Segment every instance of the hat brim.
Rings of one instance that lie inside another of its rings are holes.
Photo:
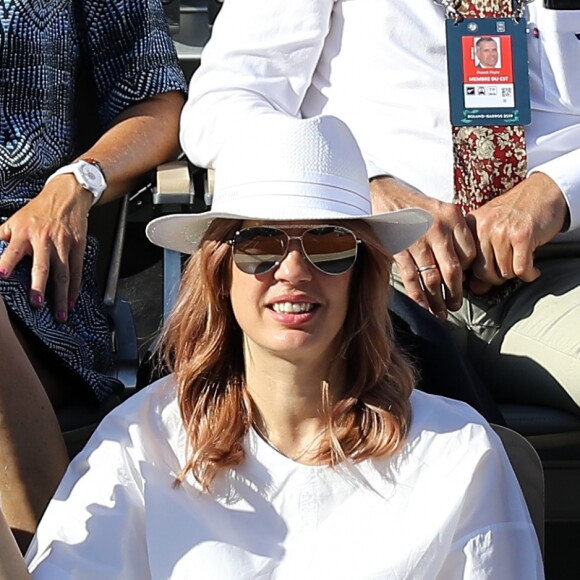
[[[372,227],[384,246],[391,254],[395,254],[407,248],[426,233],[433,221],[431,214],[424,210],[417,208],[409,208],[386,213],[375,214],[370,216],[320,215],[305,217],[285,218],[284,222],[301,222],[308,221],[331,222],[349,220],[360,220],[368,223]],[[172,214],[154,219],[146,226],[146,234],[151,242],[163,248],[187,254],[193,253],[199,246],[205,233],[213,220],[220,218],[230,220],[250,220],[255,218],[244,215],[210,211],[205,213],[191,214]],[[261,216],[260,220],[268,221]],[[271,221],[281,221],[277,218]]]

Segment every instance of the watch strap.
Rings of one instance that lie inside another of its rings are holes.
[[[93,197],[91,207],[95,205],[101,198],[107,186],[106,177],[101,165],[98,161],[89,157],[81,158],[69,164],[62,166],[50,175],[45,182],[46,185],[56,176],[67,174],[73,174],[77,180],[86,190],[90,192]],[[77,164],[80,162],[84,162],[93,165],[101,174],[105,187],[98,193],[86,188],[84,184],[79,179],[77,176]]]

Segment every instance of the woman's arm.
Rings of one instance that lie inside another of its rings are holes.
[[[118,116],[113,125],[82,157],[89,157],[98,160],[106,175],[108,186],[99,204],[118,198],[132,189],[143,175],[165,161],[175,158],[179,150],[177,138],[179,123],[179,116],[185,100],[184,94],[178,92],[170,92],[156,95],[133,105]]]
[[[1,510],[0,511],[0,580],[23,580],[31,578],[15,540],[9,528]]]
[[[437,580],[450,580],[462,578],[508,578],[516,580],[544,580],[543,564],[538,540],[522,492],[502,443],[488,425],[486,429],[490,448],[478,458],[474,469],[467,479],[468,485],[462,496],[460,509],[455,516],[455,527],[452,539],[442,566],[437,575]],[[474,430],[472,436],[481,440],[481,435]]]
[[[55,289],[54,310],[60,322],[65,321],[79,294],[83,259],[87,233],[87,218],[93,198],[90,192],[82,188],[72,174],[62,174],[51,179],[37,196],[0,227],[0,239],[10,243],[0,258],[0,276],[9,277],[16,266],[24,257],[29,255],[33,258],[30,300],[34,306],[42,306],[49,277]],[[130,191],[142,175],[175,156],[178,150],[177,136],[180,112],[184,101],[182,93],[176,91],[156,95],[130,106],[115,119],[111,127],[90,149],[80,156],[96,159],[104,170],[108,186],[99,203],[104,203],[120,197]]]

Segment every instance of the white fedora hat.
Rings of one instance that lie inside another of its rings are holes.
[[[211,211],[194,214],[177,214],[160,217],[148,223],[146,234],[155,245],[185,253],[191,253],[196,250],[211,222],[217,218],[237,220],[281,221],[285,222],[308,221],[335,222],[341,220],[359,219],[371,225],[387,249],[393,254],[405,249],[425,233],[432,222],[431,214],[421,209],[408,209],[372,215],[368,178],[361,152],[349,128],[338,118],[330,116],[319,116],[307,119],[299,119],[279,113],[267,113],[252,118],[245,131],[238,131],[223,148],[216,165],[214,194]]]

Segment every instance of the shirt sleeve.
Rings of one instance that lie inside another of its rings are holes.
[[[140,453],[138,443],[130,434],[131,429],[120,414],[107,417],[82,453],[72,462],[42,519],[32,544],[26,556],[26,561],[34,579],[79,578],[90,580],[139,578],[145,580],[150,577],[145,536],[145,520],[143,496],[143,482],[139,469]]]
[[[436,579],[443,580],[503,578],[514,580],[540,580],[544,578],[542,559],[536,534],[523,495],[502,444],[496,434],[488,430],[490,447],[481,457],[471,476],[470,483],[465,492],[449,551]]]
[[[181,127],[181,144],[186,154],[195,164],[212,167],[226,137],[236,132],[235,125],[251,115],[274,110],[298,116],[303,99],[310,84],[328,32],[334,0],[267,0],[240,0],[225,2],[214,25],[211,38],[203,51],[201,65],[193,77],[189,89],[190,95],[182,114]]]
[[[580,10],[557,10],[546,8],[545,3],[537,2],[529,8],[529,26],[537,32],[529,36],[528,51],[530,66],[530,88],[532,103],[532,122],[526,129],[526,139],[529,145],[529,173],[542,172],[552,178],[562,191],[570,211],[569,231],[580,229],[580,36]]]
[[[99,0],[83,0],[78,18],[81,35],[81,45],[91,66],[100,104],[99,117],[104,127],[109,126],[112,120],[128,106],[160,93],[186,90],[186,84],[168,28],[160,0],[116,0],[110,3]]]
[[[570,217],[569,231],[580,229],[580,149],[576,149],[537,166],[532,169],[529,173],[541,172],[549,176],[560,188],[566,200],[569,209]]]

